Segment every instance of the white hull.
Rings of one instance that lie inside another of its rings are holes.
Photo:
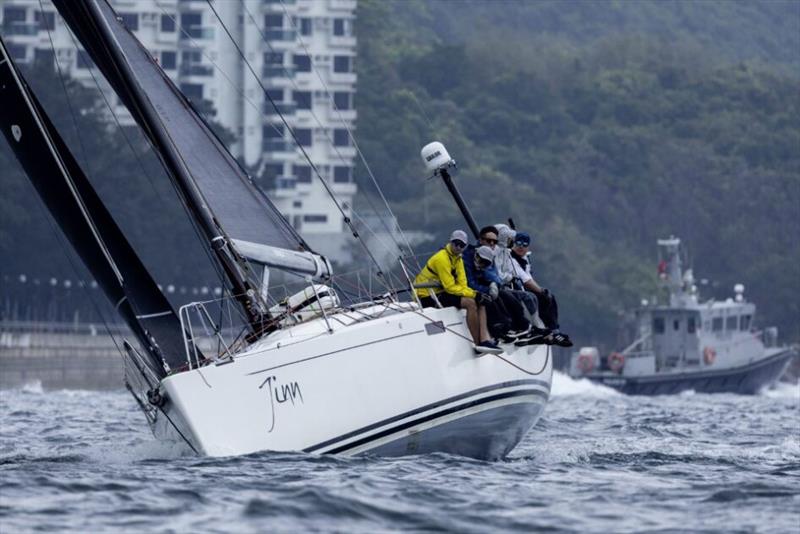
[[[547,346],[510,347],[501,355],[474,356],[461,312],[453,308],[416,310],[406,306],[389,312],[383,305],[357,312],[343,312],[330,317],[331,334],[323,318],[274,333],[235,357],[230,363],[211,365],[166,377],[160,387],[167,400],[153,428],[158,438],[186,440],[197,453],[214,456],[239,455],[263,450],[323,453],[401,455],[441,451],[488,459],[501,458],[514,448],[540,417],[549,397],[553,363]]]

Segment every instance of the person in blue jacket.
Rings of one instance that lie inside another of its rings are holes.
[[[506,290],[499,289],[502,284],[493,264],[494,252],[489,246],[483,245],[478,247],[472,246],[466,248],[464,255],[464,264],[468,286],[476,291],[489,295],[493,300],[486,305],[487,323],[490,333],[495,337],[512,339],[529,331],[531,324],[525,316],[521,304]]]

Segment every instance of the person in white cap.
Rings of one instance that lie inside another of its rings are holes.
[[[492,340],[487,328],[485,305],[493,299],[487,294],[478,292],[468,286],[462,255],[468,241],[466,233],[460,229],[451,234],[449,243],[431,257],[414,280],[415,292],[423,307],[436,307],[440,304],[444,307],[454,307],[466,310],[467,316],[467,325],[473,338],[475,352],[479,354],[504,352]]]

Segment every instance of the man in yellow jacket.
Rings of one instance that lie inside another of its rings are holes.
[[[416,293],[423,307],[438,307],[437,302],[443,307],[454,307],[466,310],[468,328],[475,344],[474,349],[478,354],[503,352],[491,339],[487,326],[484,305],[492,300],[490,296],[476,291],[468,286],[462,255],[467,245],[467,234],[461,230],[456,230],[451,235],[449,243],[430,258],[415,279],[414,284]],[[466,261],[474,261],[473,257]]]

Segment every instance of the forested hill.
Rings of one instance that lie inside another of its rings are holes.
[[[779,324],[785,337],[800,338],[800,100],[797,88],[800,53],[800,2],[485,2],[404,0],[395,2],[360,0],[358,16],[358,141],[405,227],[436,231],[440,242],[453,226],[464,226],[439,183],[425,181],[417,153],[427,140],[441,140],[460,164],[459,180],[480,223],[499,222],[511,216],[534,236],[536,273],[561,296],[565,327],[581,333],[580,342],[612,343],[619,313],[655,293],[656,239],[674,234],[685,239],[696,276],[711,281],[700,288],[702,296],[728,297],[737,281],[747,286],[746,296],[758,304],[762,325]]]

